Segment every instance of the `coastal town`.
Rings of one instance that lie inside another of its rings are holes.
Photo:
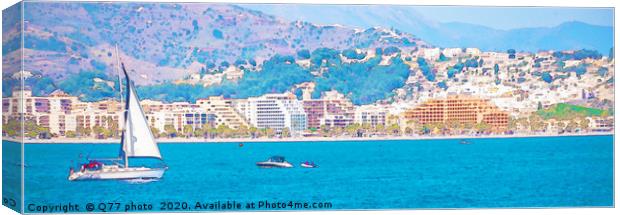
[[[400,58],[412,71],[406,81],[406,85],[393,91],[393,96],[370,104],[357,105],[347,96],[336,90],[322,92],[319,98],[314,98],[315,82],[305,82],[286,92],[272,93],[241,99],[212,96],[198,99],[194,102],[171,102],[143,99],[141,105],[154,135],[158,138],[187,139],[268,138],[272,139],[287,138],[300,139],[318,137],[372,138],[444,136],[531,135],[549,134],[548,135],[606,133],[613,132],[613,100],[614,58],[589,53],[585,50],[556,52],[550,51],[531,53],[509,50],[505,52],[484,52],[475,48],[422,48],[409,52],[381,53],[381,64],[387,64],[395,58]],[[117,139],[121,133],[122,106],[117,98],[91,102],[80,101],[79,97],[57,90],[46,96],[34,96],[29,88],[14,89],[12,97],[3,97],[3,137],[18,137],[19,125],[15,117],[24,116],[25,136],[31,139],[72,139],[76,138]],[[224,80],[235,81],[243,77],[245,73],[235,65],[230,65],[218,74],[197,74],[188,76],[179,82],[208,86],[220,83]],[[355,50],[361,57],[352,59],[340,54],[343,61],[366,61],[378,55],[374,50]],[[295,60],[298,65],[309,67],[309,60]]]

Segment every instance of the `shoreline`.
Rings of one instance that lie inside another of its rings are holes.
[[[218,138],[214,139],[196,138],[165,138],[155,139],[159,143],[185,144],[192,143],[208,144],[227,143],[247,143],[270,142],[332,142],[355,141],[372,141],[409,140],[440,140],[463,139],[505,138],[520,138],[543,137],[560,137],[583,136],[597,136],[614,135],[614,132],[589,132],[591,133],[555,134],[528,134],[506,135],[482,135],[478,136],[464,135],[440,136],[396,136],[374,137],[331,137],[281,138]],[[95,139],[91,138],[71,139],[64,139],[44,139],[46,140],[34,139],[24,140],[24,144],[116,144],[120,142],[120,139]],[[15,142],[21,142],[17,139],[3,137],[3,140]]]

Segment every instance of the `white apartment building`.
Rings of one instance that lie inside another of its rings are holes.
[[[382,125],[386,125],[387,108],[374,105],[364,105],[362,106],[356,106],[354,118],[354,122],[358,124],[368,124],[372,126]]]
[[[254,97],[243,100],[237,103],[237,110],[243,111],[243,114],[248,122],[259,129],[264,128],[269,128],[274,129],[277,133],[281,133],[284,128],[289,128],[292,136],[299,136],[307,129],[307,116],[304,110],[302,102],[296,99],[295,95],[288,93],[284,93],[282,94],[267,94],[260,97]]]
[[[465,53],[473,56],[479,56],[481,53],[480,49],[476,48],[466,48]]]
[[[423,48],[425,49],[421,49],[421,55],[425,58],[429,60],[437,60],[439,57],[441,53],[441,50],[438,48]]]
[[[173,110],[160,111],[156,111],[151,113],[147,113],[146,117],[150,127],[156,128],[160,132],[166,132],[166,125],[172,125],[177,132],[182,132],[186,125],[190,125],[193,130],[200,128],[202,128],[206,125],[214,126],[216,118],[215,114],[207,112],[207,111],[201,108],[192,107],[190,108],[185,108]]]
[[[442,52],[445,57],[451,58],[459,56],[463,53],[463,50],[460,48],[444,48]]]
[[[238,110],[235,109],[235,104],[232,99],[227,99],[222,96],[212,96],[205,99],[198,99],[195,103],[208,112],[216,115],[216,126],[225,125],[231,128],[236,129],[243,125],[244,126],[248,126],[247,121],[243,117]]]

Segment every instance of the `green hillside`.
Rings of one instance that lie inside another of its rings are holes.
[[[561,104],[556,104],[542,110],[539,110],[535,113],[537,114],[545,119],[567,119],[580,116],[586,116],[584,117],[593,116],[599,116],[610,115],[609,111],[600,109],[584,107],[582,106],[568,104],[564,103],[559,103]]]

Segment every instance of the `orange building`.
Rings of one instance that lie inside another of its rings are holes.
[[[508,113],[501,110],[487,99],[483,99],[469,96],[448,96],[447,98],[439,99],[431,99],[416,107],[405,112],[404,116],[407,121],[412,120],[420,124],[443,123],[449,122],[470,123],[474,124],[485,123],[491,126],[491,130],[494,132],[502,132],[506,131],[508,123]]]

